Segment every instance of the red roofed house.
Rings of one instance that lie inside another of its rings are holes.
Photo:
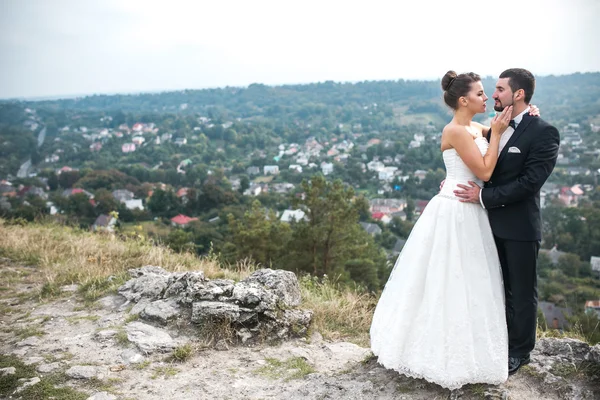
[[[562,187],[560,191],[559,198],[566,206],[570,206],[578,207],[579,199],[583,196],[584,192],[579,185],[576,185],[572,187]]]
[[[199,219],[194,217],[194,218],[186,216],[182,214],[180,214],[170,219],[172,220],[171,221],[173,226],[185,227],[192,221],[196,221]]]
[[[418,200],[415,205],[415,214],[420,215],[424,210],[429,202],[428,200]]]
[[[63,172],[70,172],[74,170],[73,168],[66,166],[64,166],[60,169],[59,169],[58,173],[59,175]]]
[[[392,217],[388,215],[381,212],[375,212],[371,214],[371,217],[375,220],[380,221],[384,224],[386,224],[386,225],[392,221]]]
[[[180,198],[183,204],[187,204],[188,200],[188,192],[189,188],[185,187],[183,187],[178,190],[176,194],[177,197]]]

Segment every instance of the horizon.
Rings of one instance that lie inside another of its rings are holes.
[[[344,81],[328,80],[307,82],[272,84],[258,82],[254,82],[246,85],[229,85],[214,87],[191,88],[191,87],[176,89],[163,89],[139,91],[105,92],[41,96],[5,98],[0,97],[0,102],[28,102],[69,100],[97,96],[133,96],[147,94],[160,94],[186,91],[221,90],[228,88],[245,89],[254,84],[262,85],[273,88],[291,86],[306,86],[330,82],[337,84],[351,84],[353,85],[364,82],[385,82],[387,81],[394,82],[402,80],[416,82],[433,82],[437,81],[441,82],[441,78],[433,79],[417,79],[397,78],[395,79],[366,79],[354,81]],[[540,78],[557,77],[581,74],[600,74],[600,70],[596,71],[575,72],[560,74],[536,75],[536,79]],[[482,80],[497,78],[491,75],[481,75]]]
[[[482,76],[495,76],[501,71],[515,66],[527,68],[536,76],[559,75],[600,71],[600,55],[595,37],[600,37],[600,2],[593,0],[530,0],[506,0],[502,4],[465,0],[451,6],[440,0],[396,3],[383,0],[374,0],[368,4],[337,0],[282,3],[274,0],[203,2],[183,0],[108,0],[96,2],[29,0],[0,0],[0,52],[4,61],[0,69],[0,99],[60,98],[102,94],[141,93],[228,87],[244,87],[257,82],[267,85],[302,84],[327,81],[350,82],[405,79],[412,80],[439,80],[447,70],[475,71]]]

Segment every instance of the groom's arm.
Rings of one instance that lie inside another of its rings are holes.
[[[551,173],[556,163],[560,141],[558,130],[552,126],[548,126],[539,133],[539,138],[534,139],[521,174],[515,181],[499,186],[487,188],[483,188],[481,194],[481,200],[484,206],[488,209],[502,206],[523,200],[528,197],[532,196],[539,191]]]

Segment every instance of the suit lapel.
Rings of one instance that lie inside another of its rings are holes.
[[[500,163],[507,153],[509,148],[517,141],[521,134],[525,131],[527,127],[534,117],[530,116],[529,114],[525,114],[514,132],[509,140],[504,147],[498,159],[498,163]]]

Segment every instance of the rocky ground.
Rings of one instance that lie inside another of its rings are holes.
[[[75,286],[63,287],[61,295],[50,300],[41,301],[32,294],[40,290],[34,283],[35,269],[10,263],[5,259],[0,265],[1,278],[4,282],[0,295],[0,399],[161,399],[449,399],[600,399],[600,346],[591,347],[584,343],[569,339],[544,339],[539,341],[531,364],[500,386],[474,385],[452,392],[424,381],[407,378],[379,366],[369,350],[348,342],[324,340],[317,331],[306,338],[283,340],[276,344],[230,345],[222,341],[215,347],[187,324],[150,322],[133,313],[122,295],[109,295],[90,305],[82,303]]]

